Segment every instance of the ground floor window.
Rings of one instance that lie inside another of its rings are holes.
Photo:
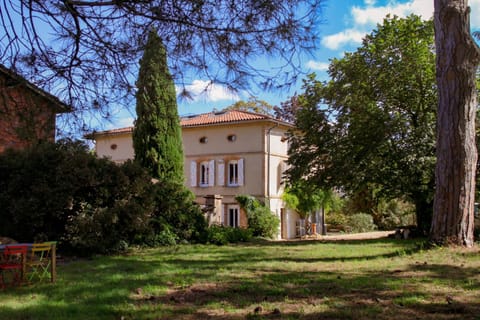
[[[239,207],[237,206],[230,206],[228,209],[228,225],[231,227],[235,227],[235,228],[239,227],[239,221],[240,223],[239,214]]]

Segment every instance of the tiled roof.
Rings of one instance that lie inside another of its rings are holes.
[[[188,117],[181,117],[181,127],[187,127],[198,126],[216,124],[238,122],[250,121],[255,120],[261,120],[270,119],[272,118],[266,115],[248,112],[236,110],[229,110],[225,111],[205,113]]]
[[[104,131],[104,133],[113,134],[117,134],[128,133],[132,132],[134,127],[132,125],[131,127],[127,127],[123,128],[113,129],[106,131]]]
[[[236,110],[226,110],[228,111],[213,112],[183,117],[179,120],[182,127],[190,127],[210,125],[234,123],[243,122],[263,120],[269,120],[291,126],[291,124],[274,119],[268,115]],[[114,135],[118,134],[129,133],[133,131],[133,126],[129,127],[96,132],[87,135],[87,138],[92,138],[97,135]]]
[[[108,130],[102,131],[95,131],[91,133],[85,135],[85,138],[89,139],[93,139],[96,137],[95,136],[114,135],[133,132],[133,126],[131,126],[129,127],[121,128]]]

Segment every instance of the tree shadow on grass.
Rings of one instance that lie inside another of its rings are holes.
[[[360,276],[344,276],[335,278],[331,272],[277,272],[253,278],[214,284],[198,284],[185,288],[173,290],[164,295],[139,299],[139,303],[168,306],[172,316],[185,315],[185,319],[239,319],[245,317],[255,319],[403,319],[413,318],[422,319],[476,319],[480,308],[478,290],[474,295],[470,301],[456,301],[449,303],[442,292],[422,292],[422,286],[417,283],[409,284],[407,280],[403,285],[408,291],[392,289],[389,283],[401,280],[402,275],[395,273],[366,273]],[[229,313],[219,315],[217,309],[208,307],[214,305],[233,310]],[[439,272],[449,271],[454,272],[459,271],[454,268],[453,270],[435,270]],[[473,274],[475,270],[466,270],[466,274]]]
[[[346,257],[336,256],[321,257],[323,244],[317,244],[320,255],[310,258],[288,256],[279,244],[271,247],[234,246],[230,247],[203,247],[199,250],[189,246],[172,249],[149,250],[133,255],[106,257],[59,266],[59,281],[55,284],[40,284],[0,293],[0,301],[6,302],[14,298],[20,305],[0,303],[0,319],[217,319],[434,319],[478,319],[480,295],[478,269],[445,264],[429,264],[411,263],[401,270],[390,269],[370,271],[321,270],[322,263],[341,262]],[[394,246],[384,253],[367,257],[355,255],[355,260],[388,258],[399,254],[398,247]],[[446,301],[445,292],[438,287],[452,288],[453,303]],[[412,251],[412,246],[405,244],[403,253]],[[286,263],[292,263],[298,270],[285,268]],[[382,244],[381,240],[374,240],[375,244]],[[315,263],[315,270],[307,269]],[[430,284],[434,290],[425,290]]]

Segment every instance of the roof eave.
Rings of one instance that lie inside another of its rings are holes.
[[[16,80],[23,85],[37,94],[50,101],[56,108],[54,109],[55,113],[65,113],[72,112],[73,110],[72,106],[68,105],[60,100],[59,98],[49,93],[35,85],[27,80],[22,76],[7,68],[4,65],[0,64],[0,72],[4,73],[7,76],[12,78]]]

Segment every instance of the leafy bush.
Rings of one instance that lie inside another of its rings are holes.
[[[177,236],[178,240],[183,240],[191,242],[200,242],[204,240],[207,226],[206,219],[199,206],[194,202],[195,198],[192,192],[182,184],[169,181],[160,181],[153,186],[152,195],[153,193],[154,208],[152,214],[151,226],[154,234],[158,234],[167,228]]]
[[[371,215],[364,213],[358,213],[349,217],[348,226],[350,227],[350,231],[353,232],[367,232],[372,231],[377,229],[377,226],[375,225],[373,221],[373,217]]]
[[[329,225],[332,226],[343,226],[347,225],[348,221],[348,216],[343,213],[340,211],[331,211],[326,214],[325,222]]]
[[[164,246],[169,246],[176,245],[178,241],[178,239],[177,235],[170,230],[171,229],[167,227],[155,236],[155,240],[154,245],[157,246],[159,245]]]
[[[64,140],[54,144],[46,143],[21,151],[10,150],[0,155],[0,207],[2,211],[0,218],[0,235],[14,238],[22,242],[30,242],[36,240],[52,240],[61,241],[60,247],[63,251],[81,255],[100,253],[109,253],[126,249],[131,244],[163,245],[186,241],[204,241],[206,237],[206,221],[198,205],[194,204],[194,195],[181,184],[161,181],[153,185],[151,178],[143,168],[131,161],[118,165],[107,159],[99,159],[89,151],[86,145],[77,141]]]
[[[21,241],[33,241],[40,238],[44,240],[60,240],[62,249],[78,254],[86,254],[111,252],[127,247],[137,233],[147,232],[153,203],[149,191],[152,185],[148,176],[142,168],[130,161],[120,166],[106,159],[99,159],[89,152],[86,145],[77,141],[64,140],[54,144],[44,143],[22,151],[8,151],[0,156],[0,189],[5,191],[0,195],[0,205],[2,212],[0,219],[0,234],[9,235]]]
[[[248,229],[252,230],[252,235],[261,237],[270,238],[274,238],[277,234],[280,222],[278,218],[274,215],[272,213],[269,208],[255,198],[251,196],[244,195],[236,196],[236,199],[242,208],[246,211],[248,222]]]
[[[212,244],[221,245],[225,245],[229,243],[248,242],[252,237],[252,232],[250,229],[238,228],[231,227],[229,226],[213,225],[208,228],[207,233],[207,242]]]
[[[390,230],[394,229],[399,226],[415,225],[415,208],[413,204],[396,199],[394,199],[389,201],[383,200],[379,202],[377,206],[373,210],[373,215],[374,221],[380,229],[385,230]]]

